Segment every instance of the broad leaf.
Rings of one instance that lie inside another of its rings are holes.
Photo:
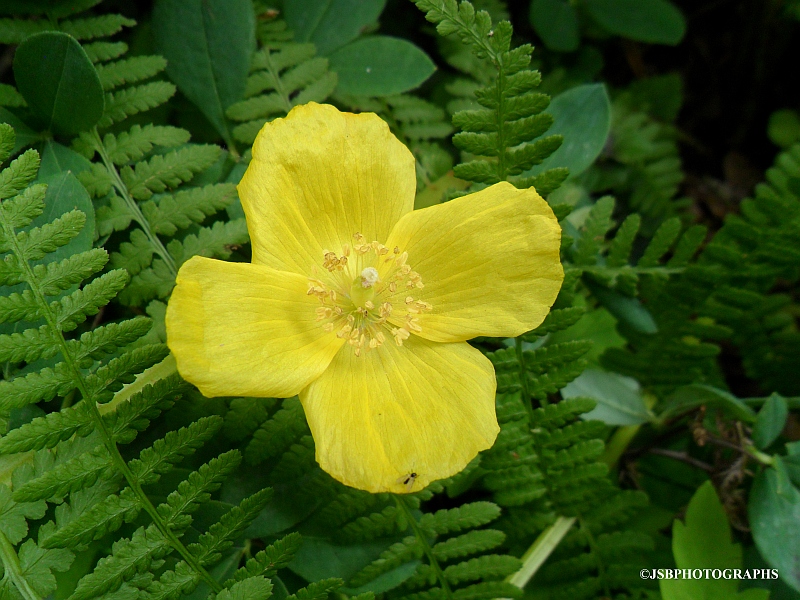
[[[41,164],[38,175],[39,180],[46,183],[50,179],[67,171],[69,171],[76,175],[81,172],[86,171],[91,169],[91,162],[81,155],[67,147],[49,139],[45,144],[44,149],[42,153]]]
[[[791,484],[779,456],[774,456],[775,468],[769,468],[761,472],[756,478],[751,490],[748,512],[754,540],[762,556],[770,565],[778,570],[782,580],[796,590],[800,592],[800,563],[797,559],[800,553],[800,491]]]
[[[530,23],[543,42],[546,47],[552,50],[564,52],[571,52],[577,50],[580,42],[580,36],[577,15],[572,3],[567,0],[532,0],[529,15]]]
[[[566,399],[576,397],[588,397],[597,401],[597,406],[591,411],[581,416],[586,419],[599,420],[609,425],[637,425],[648,421],[651,417],[641,394],[639,384],[633,379],[614,373],[595,370],[587,370],[561,390],[562,397]]]
[[[786,400],[777,393],[773,393],[765,402],[758,414],[753,429],[753,441],[757,447],[764,449],[771,445],[777,438],[780,434],[785,426],[788,415],[788,406]]]
[[[46,128],[65,134],[73,134],[90,129],[102,118],[104,107],[104,94],[97,72],[80,44],[68,34],[59,32],[45,32],[30,36],[16,50],[13,68],[18,89],[32,109],[44,119]]]
[[[611,106],[604,84],[588,84],[573,88],[555,97],[550,104],[548,111],[554,118],[553,124],[547,132],[548,135],[561,134],[564,138],[562,145],[540,164],[525,173],[525,176],[536,175],[554,167],[567,167],[573,177],[583,172],[594,162],[604,148],[611,127]]]
[[[289,27],[294,33],[296,42],[314,42],[319,55],[327,55],[355,39],[376,22],[385,5],[386,0],[293,0],[284,4],[284,16]]]
[[[252,55],[255,47],[255,26],[252,0],[157,0],[153,12],[153,30],[158,50],[168,61],[167,72],[183,94],[199,108],[230,146],[232,139],[224,114],[228,106],[243,99]]]
[[[407,40],[385,36],[370,36],[355,41],[341,48],[330,55],[330,69],[338,74],[338,92],[352,95],[383,96],[405,92],[421,85],[435,70],[435,65],[425,52]]]
[[[742,550],[740,544],[733,544],[727,517],[711,482],[705,482],[697,491],[692,498],[687,509],[684,523],[677,520],[673,523],[673,536],[672,547],[676,565],[678,569],[731,569],[742,569]],[[664,579],[659,582],[663,600],[726,600],[730,599],[747,600],[766,600],[770,593],[766,590],[750,589],[738,594],[739,580],[731,578],[707,579]]]
[[[668,0],[587,0],[584,4],[586,11],[608,32],[635,40],[645,42],[672,45],[676,45],[682,40],[686,30],[686,21],[679,9]]]

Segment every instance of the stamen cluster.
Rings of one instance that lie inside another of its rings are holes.
[[[353,246],[344,244],[340,254],[324,249],[322,265],[326,272],[309,278],[308,295],[315,295],[320,301],[320,306],[316,308],[317,321],[324,321],[323,330],[331,332],[335,330],[337,337],[347,340],[357,356],[361,356],[362,350],[368,351],[382,346],[386,340],[387,334],[392,336],[397,346],[401,346],[412,332],[420,333],[419,315],[431,311],[433,305],[408,294],[413,290],[424,289],[421,276],[407,264],[408,254],[396,247],[392,250],[377,241],[367,242],[362,234],[355,233]]]

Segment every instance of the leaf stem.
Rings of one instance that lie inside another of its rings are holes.
[[[394,498],[399,509],[403,511],[428,560],[430,565],[439,581],[446,598],[452,600],[453,596],[452,590],[444,575],[443,570],[436,559],[426,536],[420,527],[416,519],[406,503],[405,500],[395,495]]]
[[[523,589],[559,544],[572,527],[576,520],[576,517],[565,517],[561,516],[538,536],[534,542],[521,558],[523,564],[519,571],[507,578],[509,583]]]
[[[287,114],[292,108],[292,104],[288,94],[285,89],[282,81],[280,77],[279,69],[275,67],[271,59],[270,50],[265,47],[265,58],[268,71],[274,82],[275,90],[279,95],[284,104],[284,109]]]
[[[222,591],[222,587],[200,564],[163,520],[123,458],[97,407],[91,396],[82,371],[71,354],[55,316],[40,287],[35,276],[20,247],[16,234],[0,210],[0,221],[12,250],[24,271],[26,280],[45,320],[53,335],[53,339],[58,346],[65,363],[72,373],[77,388],[89,408],[91,416],[102,441],[108,452],[114,465],[124,478],[155,525],[169,543],[180,555],[184,561],[202,577],[215,592]]]
[[[0,555],[6,576],[10,579],[24,600],[41,600],[41,598],[31,586],[23,574],[19,558],[14,549],[11,543],[2,531],[0,531]]]
[[[155,252],[166,264],[174,278],[177,274],[177,267],[175,261],[161,241],[153,231],[135,199],[131,195],[123,181],[115,165],[111,160],[95,127],[92,132],[95,144],[95,149],[99,154],[103,163],[113,180],[113,185],[122,198],[134,219],[142,229]]]
[[[523,341],[521,337],[517,337],[515,340],[516,357],[519,365],[519,375],[521,386],[521,394],[523,403],[529,419],[529,425],[532,426],[534,422],[534,416],[531,396],[528,385],[527,374],[527,369],[523,349]],[[542,404],[546,404],[545,400]]]
[[[580,530],[583,534],[588,544],[590,550],[595,560],[595,564],[598,572],[598,576],[602,583],[605,595],[609,598],[612,598],[606,575],[606,570],[600,558],[599,551],[594,536],[585,521],[581,519],[580,524]]]

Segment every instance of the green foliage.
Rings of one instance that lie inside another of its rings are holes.
[[[331,67],[337,74],[338,79],[337,90],[346,94],[360,94],[374,96],[384,96],[404,93],[420,86],[435,72],[436,66],[423,50],[407,40],[390,36],[372,35],[354,41],[338,49],[329,55]]]
[[[162,0],[155,5],[153,13],[153,31],[158,50],[167,59],[169,75],[184,95],[197,106],[220,134],[235,155],[236,151],[224,113],[225,109],[243,97],[251,54],[255,44],[255,23],[252,4],[249,0],[200,1]]]
[[[687,508],[685,524],[677,520],[673,524],[673,551],[676,567],[681,568],[692,568],[688,565],[706,564],[713,569],[739,569],[743,566],[741,545],[731,542],[731,531],[722,505],[718,498],[711,482],[706,482],[696,492]],[[676,580],[660,582],[662,597],[669,600],[685,597],[728,598],[742,598],[766,599],[770,596],[768,590],[738,592],[739,582],[735,580],[728,580],[718,583],[708,580]]]
[[[137,459],[125,460],[118,446],[131,443],[153,418],[172,405],[184,384],[176,375],[144,387],[103,415],[97,406],[112,400],[115,391],[167,354],[162,344],[133,346],[150,328],[149,320],[141,318],[99,326],[71,339],[68,334],[103,307],[126,285],[126,272],[114,269],[71,292],[75,284],[93,275],[106,264],[107,256],[103,250],[89,250],[57,262],[47,258],[79,234],[86,216],[76,210],[39,227],[28,227],[44,208],[45,185],[33,185],[39,162],[37,152],[29,149],[0,173],[0,247],[5,253],[4,285],[24,285],[24,290],[4,296],[3,322],[33,323],[29,328],[0,336],[0,352],[8,373],[1,383],[3,415],[56,395],[72,398],[73,405],[21,424],[2,438],[0,452],[7,456],[30,456],[14,473],[13,493],[3,484],[2,528],[4,580],[8,595],[47,595],[56,589],[52,571],[68,570],[75,550],[116,531],[144,511],[151,522],[116,540],[109,556],[100,559],[95,568],[78,582],[71,599],[87,599],[118,590],[136,574],[161,565],[164,557],[174,552],[181,558],[174,569],[151,581],[147,591],[161,598],[189,592],[204,580],[216,591],[224,590],[204,568],[215,563],[261,509],[272,491],[267,488],[228,510],[193,544],[186,545],[178,539],[193,524],[192,516],[239,464],[240,454],[232,449],[191,472],[161,504],[155,504],[141,487],[151,485],[210,440],[223,423],[220,417],[205,417],[167,434],[139,451]],[[43,519],[47,502],[56,504],[54,519],[40,526],[37,537],[28,537],[27,519]],[[9,125],[1,125],[0,148],[13,148],[14,134]],[[262,576],[249,574],[230,593],[246,588],[248,579]],[[30,369],[47,358],[56,360],[41,369]]]
[[[523,172],[540,163],[561,145],[561,136],[550,136],[539,139],[552,124],[552,116],[544,112],[549,103],[549,96],[534,91],[542,81],[539,72],[527,68],[531,60],[532,47],[526,44],[510,50],[512,27],[507,21],[502,21],[493,26],[491,16],[485,11],[476,11],[469,2],[419,0],[415,3],[437,27],[437,31],[442,35],[456,34],[478,58],[488,60],[495,70],[489,84],[472,90],[481,108],[456,112],[453,116],[453,124],[463,131],[453,136],[453,143],[460,149],[475,157],[455,166],[454,173],[460,178],[480,184],[491,184],[506,180],[521,188],[534,186],[543,195],[556,188],[567,176],[566,170],[551,170],[534,177],[520,177]]]
[[[383,0],[286,1],[281,21],[270,3],[161,0],[133,9],[142,26],[97,0],[11,2],[0,20],[0,42],[20,46],[0,88],[0,118],[0,141],[0,368],[0,596],[11,598],[183,598],[325,600],[331,595],[368,600],[458,600],[504,598],[656,597],[658,590],[638,572],[666,562],[664,531],[709,473],[736,528],[750,527],[756,551],[795,588],[800,450],[789,438],[800,388],[796,285],[800,276],[800,160],[794,109],[777,111],[768,134],[784,151],[755,190],[712,236],[679,196],[684,177],[676,119],[684,97],[678,75],[643,78],[621,90],[599,81],[607,36],[673,45],[683,36],[684,20],[668,0],[532,0],[529,20],[546,47],[534,54],[523,26],[512,30],[504,1],[416,0],[441,37],[423,53],[399,6],[391,5],[380,24]],[[371,494],[345,487],[320,470],[302,406],[297,398],[203,398],[180,378],[167,354],[164,315],[179,267],[194,254],[249,261],[248,235],[235,188],[251,157],[248,146],[265,123],[310,100],[379,114],[416,158],[418,209],[503,180],[545,195],[561,223],[564,285],[551,311],[539,327],[516,338],[470,340],[495,366],[500,432],[494,445],[453,477],[412,495]],[[725,558],[733,569],[743,567],[723,512],[707,485],[698,490],[672,540],[678,567]],[[625,45],[625,57],[638,76],[638,45]],[[712,582],[701,585],[707,596],[737,593]],[[760,397],[740,399],[742,386]]]
[[[652,114],[655,110],[648,97],[659,93],[678,96],[680,105],[680,80],[666,77],[647,80],[640,83],[638,89],[632,89],[618,97],[612,104],[612,126],[606,155],[588,175],[587,179],[590,189],[597,192],[610,192],[624,200],[629,213],[639,214],[642,220],[642,235],[651,236],[658,226],[666,220],[675,217],[686,205],[686,201],[676,198],[683,176],[674,127]],[[669,89],[661,90],[665,83]]]
[[[791,311],[791,303],[783,294],[770,292],[777,278],[795,282],[800,275],[791,258],[793,251],[787,241],[797,233],[800,195],[791,188],[793,179],[799,175],[800,147],[796,146],[779,156],[775,167],[768,171],[768,183],[757,186],[755,198],[744,201],[742,215],[729,218],[695,263],[689,264],[683,274],[666,281],[648,281],[641,293],[658,325],[658,332],[654,334],[630,333],[631,350],[610,350],[604,358],[604,364],[613,370],[633,376],[646,385],[668,390],[694,382],[707,382],[721,387],[721,376],[715,361],[720,348],[715,342],[728,338],[740,348],[747,373],[767,388],[788,394],[796,393],[800,388],[792,362],[798,338],[786,311]],[[669,264],[686,260],[691,254],[688,249],[677,249]],[[699,229],[696,234],[697,244],[703,239]]]
[[[236,140],[251,144],[265,122],[284,115],[294,106],[312,101],[321,102],[331,94],[337,85],[337,75],[328,70],[328,58],[316,57],[316,49],[314,45],[293,42],[284,22],[277,21],[261,28],[258,37],[260,48],[253,56],[244,94],[245,99],[230,106],[226,112],[228,119],[242,123],[233,128],[233,135]]]
[[[27,38],[19,47],[14,56],[15,79],[20,92],[28,104],[44,118],[47,128],[71,134],[92,127],[103,115],[103,89],[99,78],[88,57],[74,38],[64,33],[43,32]]]

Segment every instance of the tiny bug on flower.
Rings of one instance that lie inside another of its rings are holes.
[[[398,484],[404,484],[406,487],[406,491],[410,492],[418,476],[416,472],[412,472],[407,475],[401,476],[397,481]]]

